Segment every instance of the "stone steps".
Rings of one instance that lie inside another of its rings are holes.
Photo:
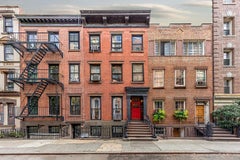
[[[208,137],[208,140],[217,141],[217,140],[220,141],[240,141],[240,138],[239,138],[234,134],[231,133],[231,131],[218,127],[213,127],[212,137]]]

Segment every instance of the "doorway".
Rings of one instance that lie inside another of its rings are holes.
[[[200,124],[204,124],[204,105],[197,105],[196,108],[196,113],[197,123]]]
[[[81,124],[72,124],[72,131],[73,139],[77,138],[81,138]]]
[[[143,97],[141,96],[132,96],[131,99],[131,120],[143,120]]]

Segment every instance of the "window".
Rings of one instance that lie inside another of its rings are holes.
[[[90,35],[90,52],[100,52],[101,51],[100,42],[100,35],[98,34],[93,34],[95,35]]]
[[[91,136],[98,137],[102,136],[101,135],[101,126],[92,126],[90,127],[91,135]]]
[[[156,41],[154,44],[154,55],[156,56],[160,56],[160,55],[164,56],[168,56],[175,55],[175,41]]]
[[[70,68],[69,75],[69,81],[72,82],[80,82],[80,75],[79,77],[80,73],[79,74],[80,69],[79,64],[70,64],[69,67]]]
[[[91,64],[90,67],[90,81],[94,81],[92,82],[96,81],[94,82],[99,81],[101,80],[100,68],[100,64]]]
[[[156,136],[160,136],[165,135],[165,131],[166,133],[165,128],[161,127],[156,127],[155,130],[155,134]]]
[[[164,109],[164,101],[162,100],[154,100],[153,103],[154,110],[160,109]]]
[[[13,61],[14,59],[14,54],[12,46],[8,45],[4,45],[4,60],[7,61]]]
[[[13,32],[13,21],[12,17],[4,17],[4,32],[9,32],[7,33],[12,32]]]
[[[232,94],[233,93],[232,89],[233,87],[233,83],[231,78],[225,78],[224,81],[224,93],[227,94]]]
[[[232,66],[233,64],[233,49],[224,49],[224,63],[223,61],[224,65],[225,66]]]
[[[206,86],[206,70],[196,70],[196,86],[199,87]]]
[[[113,52],[121,52],[122,50],[122,35],[120,34],[112,34],[112,40],[111,44],[112,42],[112,47],[111,47]]]
[[[38,76],[38,65],[35,64],[31,64],[28,69],[28,82],[37,82]]]
[[[14,72],[8,72],[7,75],[7,79],[6,90],[9,91],[14,91],[14,85],[13,81],[12,81],[8,79],[14,78]]]
[[[28,114],[31,115],[38,115],[38,97],[34,96],[30,97],[28,97]]]
[[[122,64],[112,64],[112,82],[122,82]]]
[[[36,44],[37,40],[37,32],[27,32],[27,49],[33,50],[32,49],[34,50],[37,49],[37,42]]]
[[[175,69],[175,86],[178,87],[184,87],[185,85],[185,70],[181,69],[177,69],[176,71]]]
[[[205,44],[201,41],[187,41],[189,42],[184,42],[183,46],[184,45],[183,51],[184,49],[184,55],[192,56],[193,55],[204,55],[204,51],[203,47],[204,49],[203,44]]]
[[[123,127],[121,126],[112,126],[112,137],[116,138],[117,137],[123,137]]]
[[[144,71],[143,64],[141,63],[137,64],[135,63],[133,64],[132,65],[132,81],[135,82],[144,82]]]
[[[178,110],[183,110],[181,111],[185,110],[185,101],[183,100],[176,100],[175,103],[175,109]]]
[[[91,96],[93,97],[90,97],[91,113],[91,119],[94,120],[100,120],[101,118],[101,97],[95,96]]]
[[[223,4],[231,4],[236,1],[234,0],[223,0]]]
[[[143,36],[141,35],[132,35],[132,51],[136,52],[141,51],[143,51]]]
[[[234,18],[232,17],[224,17],[224,22],[223,26],[224,30],[224,35],[226,36],[230,35],[234,35]]]
[[[70,99],[70,115],[80,115],[80,97],[78,96],[71,96]]]
[[[60,113],[60,105],[59,107],[60,103],[60,97],[58,96],[49,96],[49,115],[59,115]]]
[[[49,42],[53,42],[59,49],[59,43],[60,45],[59,40],[59,33],[57,32],[51,32],[47,33],[49,34]]]
[[[153,87],[155,88],[160,87],[164,87],[164,70],[160,69],[159,70],[157,69],[158,70],[153,70]]]
[[[113,116],[112,114],[113,120],[122,120],[122,97],[112,97],[112,106]]]
[[[27,133],[38,133],[39,127],[38,126],[27,126]],[[29,139],[30,137],[28,137]],[[28,135],[29,136],[29,135]]]
[[[79,32],[69,32],[69,49],[72,50],[79,50],[80,49],[79,36]]]
[[[57,81],[59,80],[59,64],[49,64],[49,78]]]
[[[49,126],[48,129],[49,129],[49,133],[60,133],[60,127],[58,126]]]

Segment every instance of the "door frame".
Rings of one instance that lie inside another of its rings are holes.
[[[143,117],[144,119],[143,110],[143,105],[144,101],[143,103],[143,97],[141,96],[131,96],[130,100],[131,98],[131,105],[130,103],[131,107],[130,105],[131,109],[131,120],[144,120]],[[133,103],[133,98],[139,98],[139,102],[140,104],[139,103],[140,106],[136,108],[139,108],[139,118],[137,119],[138,118],[134,119],[133,118],[133,112],[134,108]]]

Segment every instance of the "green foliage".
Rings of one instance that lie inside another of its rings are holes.
[[[180,122],[187,119],[188,117],[188,110],[176,110],[174,113],[174,117],[180,121]]]
[[[230,129],[234,127],[236,127],[240,125],[240,105],[239,101],[231,105],[227,105],[217,109],[217,110],[213,112],[213,116],[215,120],[220,127]]]
[[[0,131],[0,138],[4,138],[4,133],[1,133]]]
[[[166,114],[164,110],[160,109],[157,109],[153,114],[153,120],[154,122],[158,122],[164,120],[166,118]]]

